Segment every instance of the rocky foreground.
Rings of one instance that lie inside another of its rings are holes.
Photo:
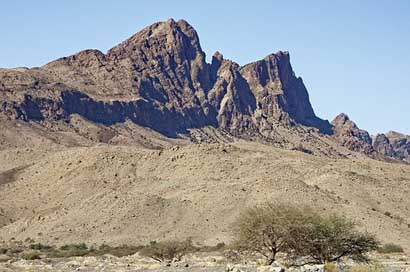
[[[131,256],[119,258],[109,255],[94,257],[77,257],[61,259],[29,260],[7,260],[4,255],[0,257],[0,271],[4,272],[13,271],[49,271],[58,272],[79,271],[86,272],[103,271],[107,272],[136,271],[165,271],[226,272],[224,271],[249,272],[253,271],[262,272],[278,272],[282,269],[279,265],[271,266],[266,266],[258,262],[243,262],[234,264],[226,260],[226,258],[219,253],[207,253],[203,255],[199,254],[186,256],[181,262],[171,263],[161,263],[146,257],[142,257],[137,254]],[[387,271],[391,272],[396,271],[410,272],[410,258],[403,255],[392,255],[388,256],[373,256],[378,260],[368,265],[358,265],[350,264],[340,267],[340,271]],[[324,266],[316,265],[318,266],[309,266],[287,269],[287,271],[324,271]]]

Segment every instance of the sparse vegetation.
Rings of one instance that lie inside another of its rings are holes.
[[[404,252],[403,248],[400,246],[393,243],[388,243],[378,248],[377,251],[380,253],[386,254],[395,253],[400,253]]]
[[[43,251],[47,250],[51,250],[53,248],[50,246],[39,243],[35,243],[37,244],[32,244],[28,247],[33,250],[39,250]]]
[[[159,242],[153,241],[147,246],[141,249],[140,253],[142,256],[146,256],[160,262],[168,262],[179,261],[186,254],[192,252],[198,251],[198,248],[194,247],[191,240],[186,240],[181,242],[177,241],[167,241]]]
[[[90,254],[90,250],[85,243],[81,243],[79,244],[68,244],[63,246],[58,249],[60,250],[54,250],[47,256],[52,257],[64,257],[85,256]]]
[[[23,253],[21,257],[26,260],[34,260],[41,259],[40,253],[35,251],[31,251]]]
[[[128,256],[132,255],[136,253],[144,247],[142,246],[135,246],[123,245],[115,247],[110,246],[105,244],[103,244],[96,250],[94,252],[95,255],[100,255],[109,254],[118,257]]]

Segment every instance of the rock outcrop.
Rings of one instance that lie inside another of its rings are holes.
[[[410,136],[395,132],[392,131],[385,134],[378,134],[374,137],[373,144],[375,150],[381,154],[388,157],[404,160],[410,162]]]
[[[372,139],[367,131],[359,129],[357,125],[345,114],[341,113],[332,121],[334,136],[339,142],[342,145],[354,151],[363,152],[369,155],[373,153],[374,151],[372,144]]]
[[[395,132],[389,132],[385,134],[378,134],[372,138],[367,131],[358,128],[358,127],[346,114],[342,113],[337,116],[332,122],[334,132],[333,137],[342,145],[353,151],[360,152],[370,156],[379,158],[381,156],[388,158],[396,159],[406,161],[410,161],[410,136]]]

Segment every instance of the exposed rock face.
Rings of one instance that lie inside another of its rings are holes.
[[[351,150],[361,152],[374,157],[378,157],[382,156],[406,161],[410,161],[410,136],[395,132],[389,132],[385,134],[378,134],[372,138],[367,131],[359,129],[355,123],[349,119],[348,115],[341,113],[332,122],[334,134],[333,135],[340,144],[350,149]]]
[[[359,129],[356,124],[352,121],[350,119],[345,113],[340,113],[332,122],[334,135],[339,142],[344,146],[354,151],[363,152],[369,155],[373,153],[374,151],[372,144],[372,140],[368,132],[364,130]]]
[[[310,103],[308,93],[301,78],[296,77],[290,63],[290,57],[288,52],[279,52],[270,55],[260,61],[246,65],[241,70],[242,74],[249,84],[255,95],[257,102],[257,107],[262,118],[278,120],[290,119],[298,123],[308,126],[319,128],[322,132],[331,133],[331,127],[327,121],[324,121],[315,116],[313,109]]]
[[[383,155],[393,158],[397,158],[403,160],[410,161],[410,136],[395,132],[389,132],[385,134],[379,134],[374,137],[373,145],[376,151]]]
[[[185,20],[175,21],[171,19],[166,22],[162,22],[151,25],[110,50],[105,54],[97,50],[85,50],[74,55],[56,60],[40,68],[0,70],[0,112],[12,118],[37,121],[46,120],[67,120],[71,114],[78,114],[94,122],[109,125],[130,120],[139,125],[151,128],[165,135],[174,137],[179,133],[184,133],[187,129],[211,126],[224,129],[236,135],[251,134],[269,138],[276,125],[290,126],[296,124],[317,128],[324,133],[331,133],[331,127],[329,123],[316,117],[310,104],[308,94],[302,80],[295,75],[290,64],[290,58],[288,52],[279,52],[268,56],[262,60],[242,67],[230,60],[224,60],[220,53],[215,54],[211,64],[207,64],[196,32]]]

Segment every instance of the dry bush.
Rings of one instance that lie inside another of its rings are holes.
[[[38,252],[34,251],[29,251],[31,252],[26,252],[21,255],[22,259],[29,260],[34,260],[41,259],[40,254]]]
[[[115,247],[104,244],[92,253],[94,255],[102,255],[109,254],[117,257],[121,257],[133,255],[143,248],[142,246],[131,246],[127,245],[115,246]]]
[[[48,251],[53,249],[53,247],[39,243],[35,244],[32,244],[28,247],[33,250]]]
[[[188,253],[197,251],[198,249],[192,245],[192,240],[186,240],[184,241],[170,241],[156,242],[154,241],[140,250],[140,254],[151,258],[157,261],[162,262],[180,261],[182,257]]]
[[[393,243],[388,243],[378,248],[377,251],[380,253],[388,254],[393,253],[400,253],[404,252],[403,248],[400,246]]]

